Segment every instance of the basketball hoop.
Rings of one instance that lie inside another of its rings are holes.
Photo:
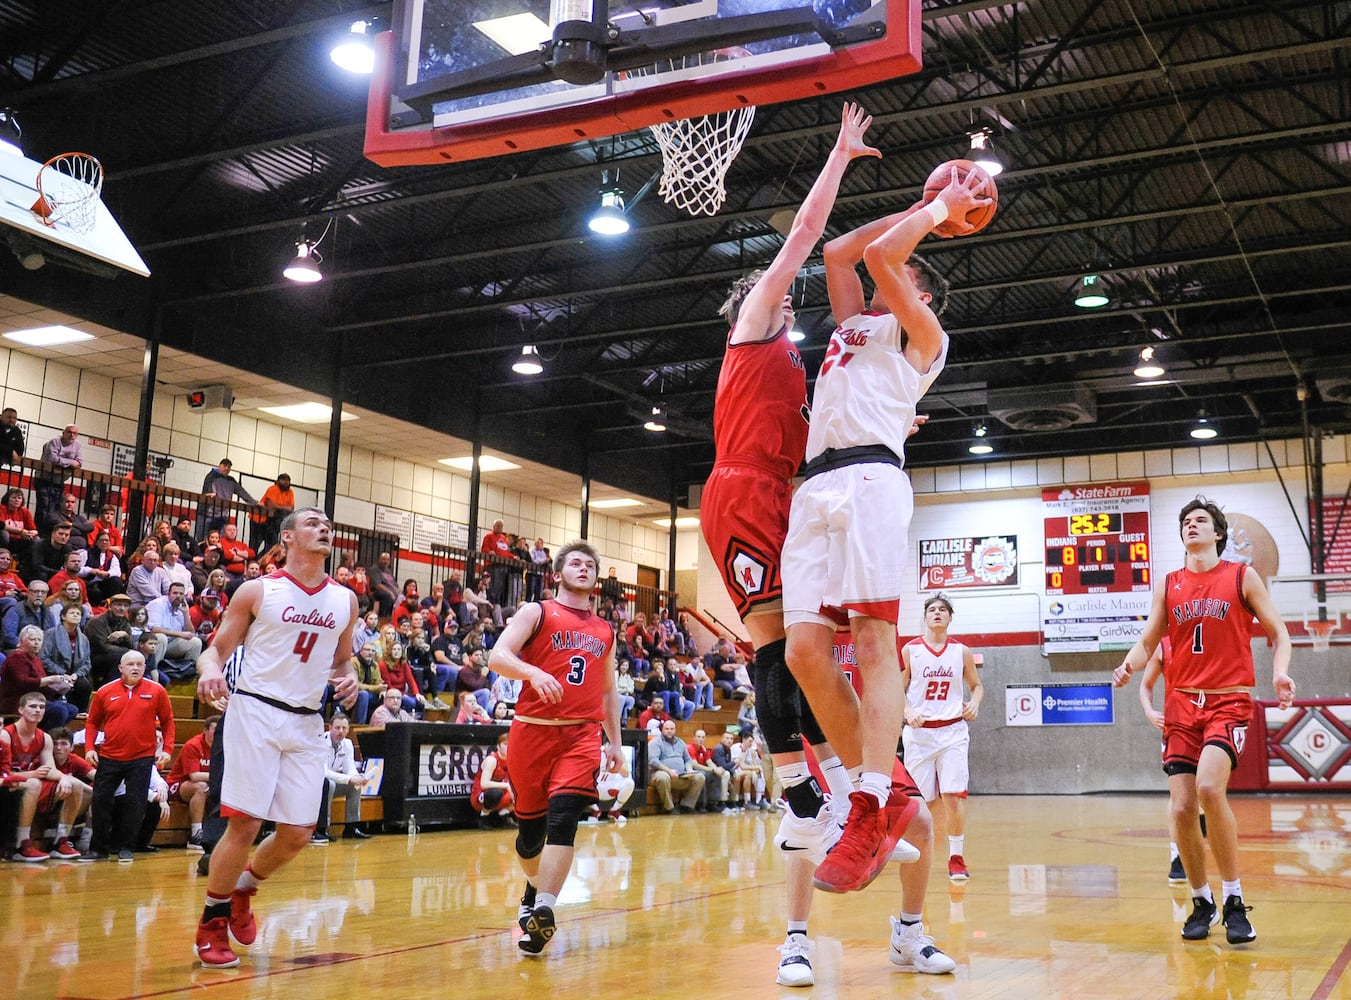
[[[753,104],[731,110],[649,126],[662,152],[664,166],[658,190],[666,202],[684,210],[693,216],[701,214],[715,215],[726,199],[725,179],[731,164],[738,154],[754,120],[756,108]],[[750,56],[745,48],[733,47],[666,60],[659,66],[662,70],[686,69]],[[645,75],[659,68],[655,66],[629,71],[636,76]]]
[[[103,182],[103,169],[96,157],[81,153],[64,153],[48,160],[39,170],[36,181],[38,197],[31,210],[46,226],[53,227],[59,222],[63,222],[75,232],[86,234],[94,230],[97,219],[97,210]]]
[[[1337,629],[1338,623],[1332,619],[1323,621],[1311,621],[1307,623],[1307,630],[1310,637],[1313,651],[1320,653],[1329,652],[1332,633]]]

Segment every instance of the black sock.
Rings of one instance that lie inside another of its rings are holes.
[[[537,888],[531,883],[527,881],[525,890],[519,904],[530,909],[534,908],[536,900]]]
[[[808,780],[784,789],[784,794],[794,815],[803,818],[815,818],[825,803],[818,784],[814,778],[808,778]]]
[[[229,918],[231,914],[231,906],[229,900],[223,903],[206,905],[203,912],[202,923],[219,918]]]

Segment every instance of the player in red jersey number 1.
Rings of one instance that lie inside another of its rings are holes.
[[[1273,644],[1272,687],[1282,709],[1292,704],[1296,688],[1289,674],[1291,646],[1286,626],[1254,567],[1220,559],[1228,541],[1227,519],[1215,503],[1198,496],[1183,507],[1179,515],[1180,532],[1187,554],[1184,568],[1167,574],[1162,587],[1156,591],[1144,632],[1112,676],[1115,687],[1123,686],[1134,672],[1144,668],[1166,633],[1171,649],[1164,717],[1164,771],[1169,775],[1170,809],[1180,855],[1193,898],[1193,911],[1180,932],[1186,940],[1206,939],[1211,925],[1223,919],[1229,944],[1253,942],[1257,936],[1247,916],[1240,883],[1237,824],[1227,799],[1227,783],[1243,749],[1253,708],[1249,689],[1256,685],[1249,626],[1255,616]],[[1216,906],[1205,872],[1205,850],[1197,808],[1205,807],[1210,846],[1222,879],[1223,911]]]
[[[590,599],[598,577],[598,554],[586,541],[573,541],[561,548],[554,559],[558,598],[521,607],[493,646],[489,662],[492,671],[524,681],[511,728],[512,765],[509,778],[518,828],[516,851],[527,880],[517,917],[523,934],[517,945],[524,954],[539,955],[553,937],[556,925],[553,910],[572,865],[576,830],[584,810],[597,801],[597,761],[611,772],[628,773],[622,749],[613,628],[591,610]],[[602,755],[600,732],[602,725],[609,742]]]

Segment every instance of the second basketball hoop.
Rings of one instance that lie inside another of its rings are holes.
[[[72,152],[61,154],[46,161],[38,171],[36,182],[38,197],[30,209],[48,228],[63,223],[76,233],[90,234],[96,226],[97,212],[103,181],[103,170],[99,161],[89,154]]]

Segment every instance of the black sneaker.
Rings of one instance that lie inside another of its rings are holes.
[[[551,908],[547,906],[539,906],[534,909],[523,925],[524,935],[517,943],[519,948],[524,952],[531,955],[539,955],[554,935],[556,930],[555,919]]]
[[[1181,934],[1182,938],[1188,940],[1202,940],[1208,938],[1210,926],[1218,922],[1219,914],[1214,902],[1198,896],[1193,896],[1194,909],[1184,924]]]
[[[118,863],[128,864],[134,862],[134,855],[131,850],[124,848],[119,850],[117,857]]]
[[[107,860],[109,856],[107,852],[90,849],[83,851],[77,860],[82,863],[103,861]]]
[[[210,853],[204,853],[198,858],[196,870],[198,875],[204,877],[209,875],[211,857]]]
[[[1186,883],[1187,879],[1180,857],[1173,857],[1168,874],[1168,883],[1177,885]]]
[[[1225,899],[1223,910],[1223,921],[1225,925],[1227,939],[1230,944],[1238,944],[1252,942],[1256,937],[1256,933],[1246,914],[1253,908],[1244,904],[1241,896],[1230,896]]]

